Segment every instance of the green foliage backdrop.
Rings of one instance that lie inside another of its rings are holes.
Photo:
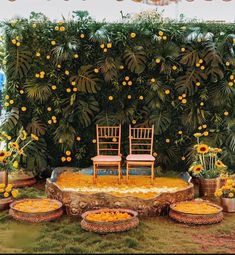
[[[40,137],[40,142],[28,150],[27,166],[41,170],[48,165],[54,166],[67,164],[83,166],[90,164],[90,157],[96,153],[95,136],[95,123],[111,125],[121,123],[123,127],[123,135],[122,152],[124,156],[128,153],[128,125],[143,126],[155,125],[154,151],[156,152],[157,164],[164,169],[184,170],[191,161],[190,152],[195,141],[194,132],[200,132],[204,134],[203,140],[212,146],[222,147],[224,160],[231,169],[235,162],[235,135],[234,110],[235,64],[234,51],[235,41],[235,24],[211,24],[201,23],[183,24],[160,21],[152,22],[144,21],[108,24],[95,22],[86,15],[82,16],[78,12],[72,20],[55,23],[48,20],[44,15],[33,13],[29,19],[20,19],[2,23],[5,32],[4,39],[6,55],[3,61],[7,78],[5,105],[10,114],[2,127],[13,136],[22,124],[29,133],[34,133]],[[62,162],[61,158],[67,149],[72,151],[72,162]]]

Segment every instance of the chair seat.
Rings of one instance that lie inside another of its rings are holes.
[[[91,157],[92,161],[99,162],[117,162],[121,161],[121,156],[107,155],[100,155],[96,156],[92,158]]]
[[[154,161],[155,159],[152,155],[146,154],[131,154],[127,156],[126,159],[128,161]]]

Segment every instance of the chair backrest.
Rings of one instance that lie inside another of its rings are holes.
[[[120,155],[121,141],[121,125],[115,126],[102,126],[96,125],[97,145],[97,155]]]
[[[148,154],[152,155],[153,147],[154,127],[154,125],[153,124],[151,128],[132,128],[130,124],[129,127],[129,142],[130,154]]]

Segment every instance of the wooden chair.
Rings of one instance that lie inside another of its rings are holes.
[[[96,156],[92,158],[93,162],[93,181],[95,184],[97,177],[97,171],[100,170],[107,169],[107,166],[111,167],[112,170],[117,170],[118,172],[118,181],[120,184],[120,178],[122,177],[121,166],[121,155],[120,151],[121,139],[121,125],[117,126],[102,126],[96,125],[97,145],[97,156]]]
[[[151,181],[153,184],[154,176],[154,163],[155,159],[152,155],[153,148],[154,126],[150,128],[132,128],[129,124],[129,143],[130,153],[126,158],[126,169],[127,179],[129,179],[129,169],[131,169],[134,165],[134,167],[141,166],[150,166],[151,168]]]

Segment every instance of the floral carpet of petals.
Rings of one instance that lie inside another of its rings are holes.
[[[90,194],[102,192],[108,193],[117,196],[131,196],[143,198],[147,198],[146,199],[155,197],[161,193],[168,192],[175,192],[187,188],[188,184],[184,181],[178,178],[156,177],[154,181],[153,186],[150,182],[150,176],[130,176],[128,183],[125,176],[124,176],[119,185],[118,183],[117,176],[98,176],[96,184],[93,184],[93,177],[88,175],[81,174],[77,172],[75,173],[67,171],[61,174],[58,178],[56,182],[57,185],[64,190],[69,191],[77,191],[83,193]]]
[[[130,214],[122,212],[102,212],[100,213],[91,213],[87,215],[86,219],[92,221],[105,221],[103,222],[115,221],[126,220],[132,218],[132,216]]]

